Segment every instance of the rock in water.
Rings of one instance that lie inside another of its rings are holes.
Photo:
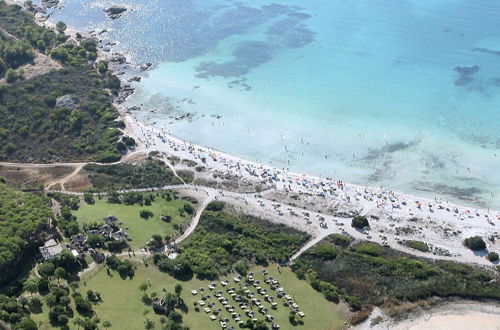
[[[127,8],[118,6],[113,6],[109,8],[104,10],[109,18],[112,19],[116,19],[121,17],[123,13],[127,11]]]

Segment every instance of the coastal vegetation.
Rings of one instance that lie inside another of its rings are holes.
[[[381,246],[375,243],[359,242],[353,243],[347,248],[334,244],[332,237],[320,242],[321,251],[330,251],[328,259],[317,253],[317,247],[305,253],[295,261],[292,267],[299,278],[306,279],[317,289],[322,292],[325,285],[321,281],[328,283],[335,286],[328,291],[337,291],[341,297],[353,306],[352,296],[358,297],[354,300],[354,307],[361,308],[361,304],[381,304],[391,299],[399,301],[414,301],[434,296],[446,297],[453,296],[472,299],[500,299],[500,274],[492,270],[487,270],[451,261],[443,261],[420,258],[389,248]]]
[[[474,237],[466,238],[463,243],[466,247],[474,251],[478,251],[485,250],[486,248],[486,244],[483,239],[479,236],[472,236]]]
[[[369,223],[367,218],[363,216],[357,216],[353,218],[351,222],[351,226],[358,229],[362,229],[366,227],[369,227]]]
[[[92,164],[88,164],[84,168],[93,188],[98,191],[113,189],[128,189],[141,188],[162,187],[168,185],[178,184],[182,182],[176,177],[171,169],[167,167],[163,161],[151,158],[148,158],[136,164],[129,164],[123,163],[104,166]]]
[[[9,188],[3,183],[0,182],[0,284],[2,284],[16,275],[23,260],[24,259],[32,256],[33,252],[41,243],[44,237],[43,233],[47,228],[49,220],[54,216],[49,206],[49,199],[29,193],[22,193]]]
[[[234,269],[240,273],[244,273],[252,265],[266,265],[271,262],[285,262],[309,239],[309,235],[281,224],[274,224],[262,219],[246,215],[236,214],[220,209],[222,204],[218,202],[207,206],[207,210],[203,213],[197,228],[193,233],[180,247],[180,253],[176,259],[172,260],[165,256],[155,255],[154,262],[159,269],[179,278],[189,277],[193,274],[200,278],[215,279],[230,272]],[[215,209],[220,211],[210,211]]]
[[[499,260],[499,256],[498,253],[494,252],[489,252],[487,256],[488,260],[492,262],[495,262]]]
[[[424,242],[416,240],[406,240],[402,243],[405,245],[413,249],[423,252],[427,252],[430,250],[428,244]]]
[[[13,37],[3,36],[1,57],[8,75],[7,84],[0,85],[0,115],[3,119],[0,123],[0,137],[4,143],[0,147],[0,159],[25,162],[42,161],[92,160],[102,162],[112,162],[120,159],[123,151],[123,145],[120,141],[121,133],[118,129],[123,127],[123,122],[117,121],[118,113],[112,105],[112,94],[116,94],[120,86],[119,80],[107,70],[103,72],[96,70],[96,43],[91,40],[81,40],[76,44],[66,42],[68,36],[36,25],[31,14],[23,11],[19,6],[7,5],[2,1],[0,5],[0,28]],[[34,49],[48,55],[60,63],[64,68],[24,80],[11,69],[24,63],[33,56]],[[8,59],[12,57],[20,58],[16,62]]]

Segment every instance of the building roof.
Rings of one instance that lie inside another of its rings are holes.
[[[41,253],[43,258],[46,260],[52,259],[57,257],[60,256],[61,252],[63,251],[63,247],[57,242],[53,239],[51,239],[45,243],[44,246],[39,248],[40,253]]]
[[[106,223],[110,223],[110,222],[112,223],[118,220],[117,219],[116,217],[112,215],[109,215],[103,218],[103,219]]]

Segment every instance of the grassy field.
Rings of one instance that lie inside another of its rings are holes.
[[[95,306],[96,314],[102,321],[107,320],[111,321],[112,325],[111,329],[143,329],[145,318],[142,313],[146,310],[152,311],[146,316],[155,322],[155,329],[160,329],[160,316],[153,313],[151,306],[146,305],[140,300],[143,294],[138,288],[141,283],[148,281],[151,285],[146,293],[150,294],[155,291],[161,297],[164,288],[167,292],[174,292],[174,287],[177,283],[181,283],[183,287],[182,296],[188,308],[187,314],[183,314],[184,324],[193,330],[202,329],[221,329],[218,320],[211,321],[208,314],[201,310],[197,313],[194,309],[193,302],[201,299],[200,293],[194,297],[189,291],[196,289],[205,288],[205,294],[211,294],[213,298],[208,301],[215,301],[213,294],[208,288],[209,281],[201,281],[197,279],[192,279],[186,282],[180,282],[168,275],[159,271],[150,263],[149,268],[138,262],[135,277],[131,280],[122,280],[114,271],[110,277],[104,268],[85,284],[81,283],[79,291],[83,294],[90,289],[101,293],[103,302]],[[339,329],[343,326],[347,309],[345,305],[341,304],[336,305],[327,301],[305,281],[298,280],[294,274],[287,268],[281,268],[279,272],[277,265],[271,265],[267,268],[270,276],[277,278],[285,289],[295,300],[305,314],[304,325],[293,326],[288,322],[289,307],[283,306],[281,298],[274,301],[278,302],[278,310],[269,309],[269,313],[275,317],[275,322],[281,325],[281,329],[312,329],[316,330],[333,329]],[[33,315],[34,319],[42,330],[51,328],[47,320],[47,311],[45,305],[43,314]],[[255,272],[255,278],[263,281],[263,275],[259,272],[263,267],[257,267],[250,270]],[[215,308],[223,309],[221,316],[231,318],[230,314],[224,310],[223,305],[218,302]],[[236,307],[236,313],[245,314],[230,298],[229,303]],[[257,319],[264,319],[263,315],[254,307]],[[231,286],[238,286],[229,276]],[[218,281],[217,289],[224,290]],[[70,329],[77,329],[74,325],[70,323]],[[275,291],[269,291],[271,295],[276,295]],[[268,286],[263,282],[263,289]],[[229,298],[229,294],[225,293],[225,297]],[[235,325],[234,320],[230,324]],[[245,320],[246,316],[241,317]]]
[[[187,201],[178,199],[178,200],[167,201],[158,196],[151,206],[112,204],[108,203],[104,200],[96,200],[94,205],[83,204],[78,210],[73,212],[77,219],[81,223],[104,223],[103,218],[108,215],[113,215],[118,218],[118,222],[123,222],[122,228],[130,227],[126,230],[132,240],[129,244],[133,249],[137,249],[142,246],[155,234],[175,236],[176,233],[173,227],[176,224],[182,227],[188,223],[190,218],[189,214],[180,215],[179,210]],[[150,210],[155,215],[147,220],[140,218],[139,213],[143,209]],[[172,221],[167,223],[159,219],[161,214],[172,216]]]

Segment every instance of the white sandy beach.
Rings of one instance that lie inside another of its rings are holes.
[[[383,188],[365,187],[349,184],[336,180],[289,172],[262,164],[247,161],[206,147],[198,146],[169,135],[166,131],[148,127],[120,109],[127,126],[124,133],[134,137],[139,143],[136,150],[147,152],[155,150],[183,159],[189,159],[207,167],[246,180],[257,180],[268,187],[272,187],[289,195],[314,196],[332,207],[343,210],[347,214],[359,214],[378,217],[371,220],[372,231],[367,235],[355,231],[348,225],[338,225],[342,218],[316,213],[316,220],[328,224],[336,221],[336,225],[329,225],[321,230],[325,234],[332,232],[346,232],[355,236],[380,242],[386,241],[388,245],[417,255],[462,261],[487,265],[492,265],[484,256],[474,254],[462,245],[463,239],[475,235],[485,237],[498,236],[496,225],[500,220],[500,213],[497,211],[478,209],[451,204],[437,199],[433,200],[390,191]],[[397,243],[398,239],[420,239],[437,247],[449,251],[449,256],[435,256],[408,249]],[[406,236],[396,229],[411,226],[411,231]],[[490,250],[499,251],[498,243],[488,242]],[[307,220],[312,218],[311,215],[302,219],[307,227]],[[273,213],[280,213],[275,208]]]
[[[360,325],[354,327],[354,329],[361,330],[373,329],[374,330],[384,330],[388,329],[395,330],[493,330],[500,329],[500,307],[498,304],[486,302],[482,303],[476,302],[459,301],[455,302],[445,303],[430,310],[423,310],[415,312],[409,315],[407,319],[401,320],[393,320],[384,316],[380,310],[376,310],[374,315],[383,317],[383,321],[375,325],[370,323],[375,318],[372,316]]]

